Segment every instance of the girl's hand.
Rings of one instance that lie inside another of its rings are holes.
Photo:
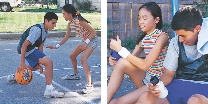
[[[111,66],[115,66],[117,61],[115,60],[117,59],[111,56],[109,58],[109,63]]]
[[[148,84],[149,88],[148,86],[150,92],[155,96],[158,96],[162,93],[158,90],[154,90],[160,86],[155,85],[155,86],[151,83]]]
[[[58,49],[54,46],[46,46],[46,48],[53,49]]]
[[[117,37],[117,42],[115,39],[111,39],[110,46],[110,48],[116,51],[117,52],[122,48],[121,43],[121,39],[120,41],[118,34]]]

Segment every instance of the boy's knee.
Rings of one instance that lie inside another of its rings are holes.
[[[200,99],[198,97],[194,96],[193,96],[188,99],[187,104],[200,104]]]
[[[198,94],[196,94],[192,96],[188,99],[187,104],[208,104],[208,100],[205,96]]]
[[[47,57],[43,57],[40,62],[41,64],[46,65],[52,65],[53,63],[53,61]]]

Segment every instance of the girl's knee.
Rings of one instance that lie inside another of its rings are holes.
[[[75,59],[76,58],[72,53],[69,55],[70,59]]]
[[[144,92],[140,95],[140,98],[145,98],[143,99],[151,98],[151,96],[154,96],[148,91]]]
[[[86,64],[87,62],[87,58],[83,57],[82,56],[80,60],[82,64]]]
[[[115,66],[116,68],[123,69],[127,69],[128,65],[129,67],[130,62],[125,59],[121,58],[117,61],[117,62]]]
[[[149,100],[150,102],[153,95],[148,91],[145,91],[147,92],[143,92],[140,96],[139,99],[138,99],[136,104],[144,104],[148,102],[149,103],[150,103]],[[152,98],[152,100],[153,100],[153,99]]]

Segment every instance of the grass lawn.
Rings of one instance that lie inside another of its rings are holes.
[[[24,8],[14,8],[13,12],[0,12],[0,33],[10,33],[23,32],[29,27],[32,25],[43,22],[43,18],[45,14],[45,12],[55,12],[58,16],[58,21],[56,26],[54,29],[54,31],[65,31],[68,22],[66,21],[65,20],[62,15],[61,10],[54,9],[48,8],[50,9],[45,8],[39,9],[39,7],[26,7]],[[99,30],[101,29],[101,13],[99,12],[92,12],[82,11],[80,10],[82,16],[86,19],[91,22],[91,25],[94,29]]]

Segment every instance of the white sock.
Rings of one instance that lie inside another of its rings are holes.
[[[46,90],[52,89],[53,87],[51,83],[50,85],[46,85]]]

